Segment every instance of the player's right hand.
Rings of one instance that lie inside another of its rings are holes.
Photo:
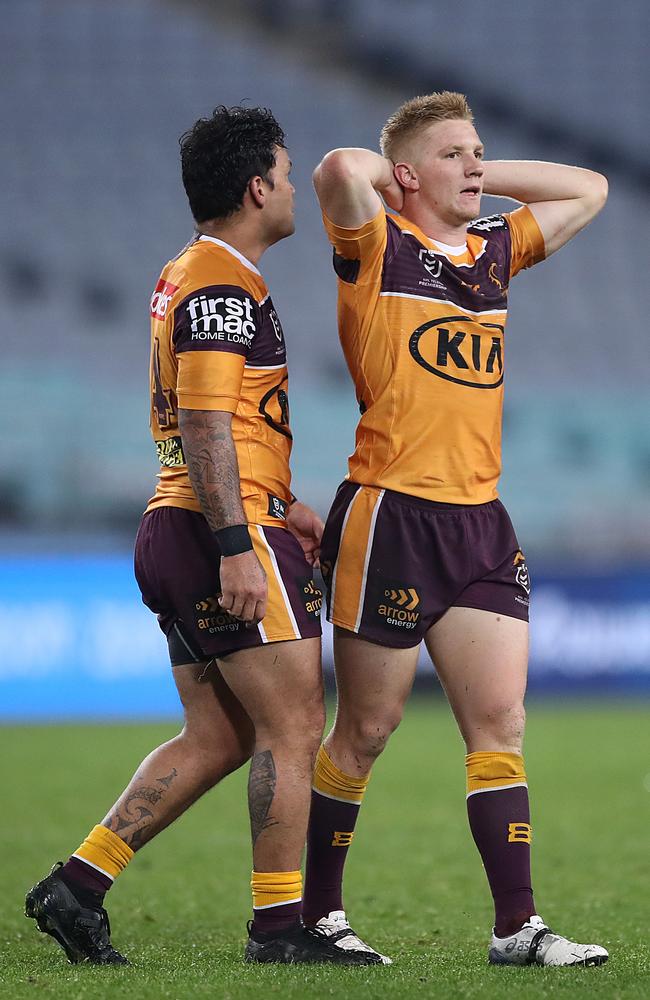
[[[235,555],[221,558],[220,568],[221,594],[219,601],[220,606],[233,617],[249,625],[256,625],[265,617],[268,592],[266,574],[254,550],[249,551]]]

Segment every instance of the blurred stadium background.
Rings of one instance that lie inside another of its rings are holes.
[[[193,230],[179,176],[178,136],[217,103],[249,102],[271,107],[287,131],[297,191],[297,235],[270,251],[261,264],[284,325],[290,352],[292,419],[295,435],[294,492],[325,514],[352,445],[356,408],[336,336],[335,282],[309,174],[326,150],[341,145],[375,146],[386,114],[410,95],[446,88],[467,92],[490,157],[560,160],[603,170],[611,182],[606,211],[569,248],[514,283],[508,334],[503,490],[531,567],[536,587],[532,629],[531,689],[538,691],[646,695],[650,694],[650,353],[647,335],[650,294],[644,225],[650,211],[650,132],[648,122],[650,11],[646,0],[525,1],[375,0],[185,0],[2,0],[4,154],[0,160],[0,274],[4,326],[0,394],[8,421],[0,451],[0,717],[6,719],[164,715],[178,711],[162,639],[131,578],[131,546],[141,511],[152,490],[157,467],[148,429],[148,301],[162,264],[186,242]],[[486,198],[485,215],[500,206]]]

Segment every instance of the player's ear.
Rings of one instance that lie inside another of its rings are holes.
[[[412,164],[401,162],[394,165],[394,174],[401,187],[409,191],[418,191],[420,186],[416,171]]]
[[[266,196],[266,192],[264,184],[264,179],[260,176],[255,176],[250,179],[248,183],[248,192],[255,206],[260,208],[264,207]]]

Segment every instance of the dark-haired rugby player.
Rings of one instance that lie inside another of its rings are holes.
[[[320,595],[311,578],[317,560],[323,522],[305,506],[291,500],[289,463],[290,443],[285,337],[257,263],[268,248],[294,231],[293,190],[283,131],[267,109],[218,107],[210,118],[199,120],[181,139],[183,181],[197,229],[196,238],[163,270],[151,302],[151,425],[161,466],[158,486],[143,518],[136,542],[135,570],[145,603],[155,612],[168,641],[174,676],[186,718],[183,731],[144,759],[128,787],[65,864],[59,864],[27,894],[26,913],[61,944],[71,962],[125,963],[111,943],[103,896],[137,851],[217,782],[252,757],[248,793],[253,849],[253,917],[245,958],[259,962],[379,963],[380,957],[369,950],[344,950],[301,924],[301,860],[308,818],[312,769],[324,722],[320,658]]]

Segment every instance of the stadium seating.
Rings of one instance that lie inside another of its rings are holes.
[[[374,146],[385,114],[405,96],[404,89],[380,90],[350,66],[302,58],[299,50],[250,25],[261,4],[241,3],[239,21],[207,15],[204,9],[148,0],[23,1],[3,6],[5,97],[5,154],[0,161],[0,198],[4,225],[0,245],[5,328],[0,394],[15,411],[28,404],[30,420],[21,420],[5,445],[0,497],[5,527],[65,524],[72,508],[81,522],[130,528],[150,492],[156,467],[147,434],[148,299],[161,266],[193,232],[179,177],[177,136],[217,103],[258,102],[272,107],[286,128],[297,190],[297,236],[265,256],[263,268],[285,327],[292,364],[293,419],[297,437],[297,482],[309,500],[324,509],[351,448],[354,407],[336,336],[334,279],[309,172],[328,148],[349,144]],[[376,75],[381,49],[394,81],[396,59],[408,62],[412,76],[429,61],[439,68],[439,85],[462,85],[483,112],[479,125],[491,156],[570,160],[576,153],[566,138],[575,132],[587,150],[604,141],[620,155],[620,173],[610,167],[611,196],[602,218],[564,253],[518,279],[512,293],[507,355],[508,377],[504,491],[532,548],[566,550],[591,507],[609,524],[589,539],[601,552],[632,551],[644,518],[650,474],[650,435],[643,408],[649,372],[645,330],[650,304],[639,225],[650,209],[650,194],[635,166],[648,157],[647,110],[647,4],[634,0],[615,9],[601,0],[562,5],[563,31],[554,30],[542,0],[475,5],[469,19],[456,4],[406,0],[399,9],[383,0],[334,5],[296,0],[273,5],[273,16],[288,29],[314,29],[335,9],[352,53]],[[613,517],[622,493],[631,506],[629,518]],[[615,78],[610,63],[612,47],[618,52]]]

